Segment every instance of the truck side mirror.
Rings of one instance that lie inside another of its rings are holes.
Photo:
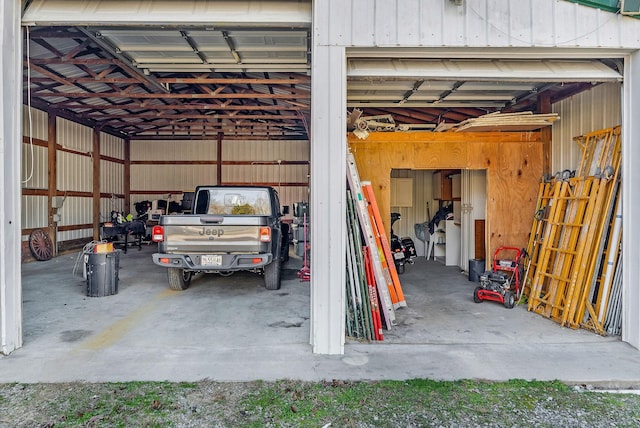
[[[282,208],[282,213],[285,215],[289,214],[290,210],[290,207],[288,205],[284,205]]]

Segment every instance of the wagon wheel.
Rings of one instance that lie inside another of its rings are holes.
[[[31,232],[29,239],[29,247],[33,255],[37,260],[41,261],[50,260],[53,255],[53,244],[49,236],[44,229],[36,229]]]

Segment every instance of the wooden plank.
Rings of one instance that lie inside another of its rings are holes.
[[[376,183],[374,190],[386,230],[390,230],[390,179],[391,169],[483,169],[487,171],[486,249],[489,254],[502,246],[512,246],[525,247],[531,228],[531,213],[535,211],[539,179],[542,175],[542,148],[539,133],[454,133],[404,132],[400,133],[372,133],[364,142],[349,134],[348,139],[362,178]],[[512,192],[503,191],[512,187],[512,181],[517,189]],[[509,224],[510,228],[504,229],[504,224]]]
[[[475,219],[474,222],[474,259],[485,259],[486,255],[485,242],[485,219]]]

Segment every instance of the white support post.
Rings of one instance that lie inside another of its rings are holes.
[[[20,22],[21,1],[17,0],[7,0],[0,3],[0,44],[1,48],[0,65],[0,136],[0,164],[2,172],[0,176],[0,334],[0,353],[7,354],[22,346],[22,305],[21,282],[21,186],[20,182],[21,164],[22,66],[22,42]]]
[[[314,354],[343,354],[345,338],[346,206],[346,70],[345,48],[314,44],[312,74],[312,82],[311,169],[311,243],[311,340]]]
[[[640,275],[640,242],[637,238],[640,234],[640,224],[637,220],[640,216],[640,197],[637,190],[640,186],[640,171],[637,166],[640,161],[640,122],[636,119],[640,113],[640,51],[636,51],[625,59],[624,69],[622,139],[622,185],[623,219],[622,258],[623,276],[622,340],[640,350],[640,290],[638,282]]]

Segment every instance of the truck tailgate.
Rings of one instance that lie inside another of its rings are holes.
[[[159,250],[169,253],[204,253],[208,254],[241,252],[246,253],[257,253],[268,252],[270,247],[269,243],[260,242],[260,228],[267,225],[267,217],[248,216],[244,217],[236,216],[228,217],[209,215],[180,215],[178,216],[165,216],[161,217],[160,225],[164,226],[165,236],[165,241],[160,243]]]

